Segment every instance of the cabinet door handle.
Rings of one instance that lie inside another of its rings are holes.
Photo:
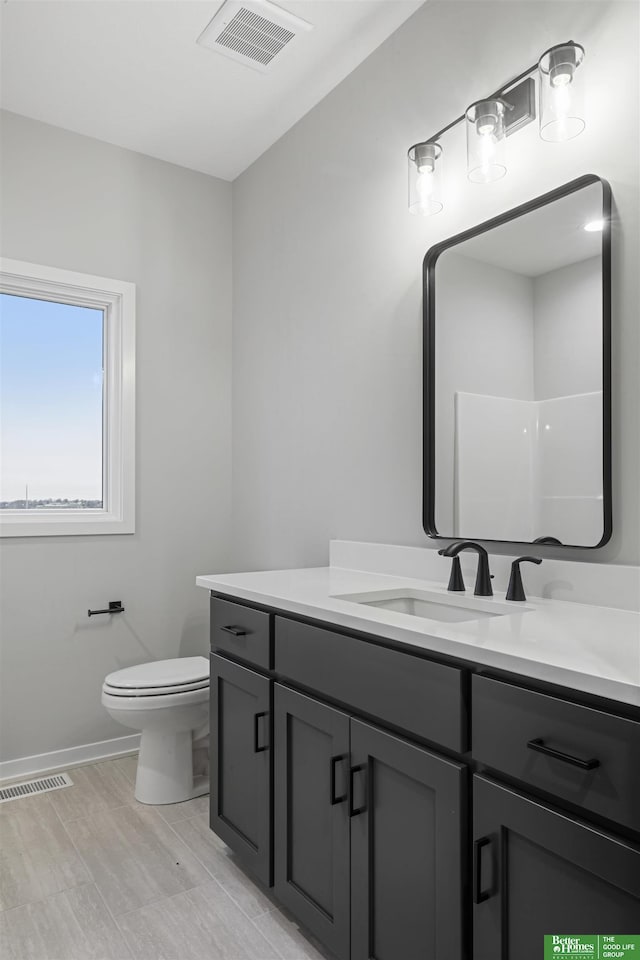
[[[367,764],[359,764],[350,768],[349,779],[349,817],[354,817],[366,811],[367,807],[366,799],[367,793],[368,779],[366,775]],[[354,781],[355,775],[360,772],[365,772],[363,792],[364,790],[364,801],[362,805],[358,807],[354,806],[353,800],[354,798]]]
[[[593,758],[587,760],[564,753],[547,746],[542,738],[536,738],[527,742],[527,747],[532,750],[562,761],[585,770],[591,770],[600,766],[600,760]]]
[[[263,752],[268,750],[269,746],[268,742],[260,746],[259,743],[259,725],[260,719],[268,717],[268,712],[259,712],[254,715],[254,752],[257,753]]]
[[[473,846],[473,899],[475,904],[481,904],[490,898],[492,894],[492,889],[482,891],[482,849],[487,846],[491,846],[491,837],[484,837],[474,841]]]
[[[233,625],[228,625],[226,626],[221,626],[220,629],[222,631],[230,634],[236,637],[243,636],[247,634],[246,630],[240,627]]]
[[[337,797],[335,793],[336,783],[336,767],[338,763],[347,759],[346,755],[337,755],[330,758],[330,801],[331,805],[336,805],[345,801],[348,797],[348,791]]]

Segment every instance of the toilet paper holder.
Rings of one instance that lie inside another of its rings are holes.
[[[120,600],[115,601],[109,601],[108,608],[105,609],[95,610],[88,609],[87,613],[88,617],[105,614],[114,614],[123,613],[125,609]]]

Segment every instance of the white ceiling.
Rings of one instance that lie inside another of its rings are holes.
[[[603,190],[599,182],[585,187],[560,199],[451,248],[452,253],[461,255],[530,277],[535,277],[574,263],[602,255],[602,232],[585,232],[585,224],[603,218]]]
[[[215,0],[7,0],[2,7],[2,64],[1,105],[7,110],[232,181],[343,79],[420,6],[424,0],[279,0],[279,5],[313,24],[314,29],[306,34],[265,75],[195,44],[198,36],[222,4]]]

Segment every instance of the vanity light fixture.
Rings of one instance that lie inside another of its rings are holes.
[[[539,97],[539,133],[543,140],[558,142],[576,137],[585,127],[583,104],[584,84],[584,68],[580,69],[584,59],[584,49],[580,44],[570,41],[550,48],[529,68],[491,95],[470,105],[464,113],[428,139],[409,148],[408,155],[409,190],[409,209],[411,213],[429,216],[444,209],[441,188],[443,148],[440,141],[444,134],[461,122],[465,122],[467,137],[467,167],[469,180],[478,183],[490,183],[503,177],[507,173],[506,138],[536,119],[535,86],[534,73],[538,75]]]

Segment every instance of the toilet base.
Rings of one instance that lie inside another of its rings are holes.
[[[201,777],[194,784],[192,754],[192,731],[170,732],[146,728],[142,733],[137,768],[135,791],[135,797],[139,802],[150,805],[156,805],[178,803],[209,793],[209,782]]]

